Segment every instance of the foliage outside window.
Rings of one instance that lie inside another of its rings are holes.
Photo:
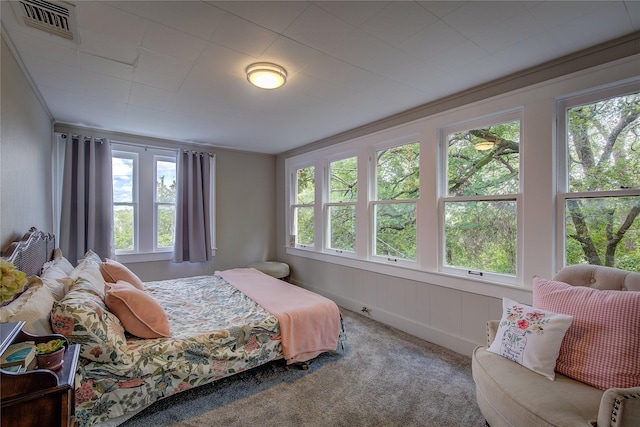
[[[519,180],[520,160],[519,152],[521,131],[520,120],[512,120],[501,123],[460,131],[446,132],[446,197],[442,198],[444,226],[444,266],[468,269],[474,272],[486,272],[513,275],[517,274],[517,196],[520,186]]]
[[[293,228],[292,233],[295,237],[295,245],[310,246],[314,246],[315,236],[315,167],[311,166],[303,168],[297,169],[295,173],[295,190],[294,195],[295,199],[292,206],[293,210]]]
[[[137,195],[135,191],[137,187],[137,180],[138,158],[136,153],[129,153],[117,151],[112,151],[112,162],[114,225],[114,244],[116,251],[133,251],[137,248],[136,226],[138,219],[137,211],[138,213]]]
[[[565,106],[566,169],[567,175],[565,192],[560,191],[561,203],[564,207],[565,265],[584,263],[609,266],[640,272],[640,161],[640,92],[627,95],[613,97],[579,105]]]
[[[157,222],[156,231],[156,249],[161,248],[172,248],[174,243],[176,207],[176,160],[169,158],[156,156],[154,160],[156,172],[155,201],[155,217]]]
[[[167,155],[170,150],[153,149],[113,143],[112,148],[113,207],[114,211],[114,244],[117,255],[124,255],[171,251],[173,247],[176,209],[176,158],[174,153]]]
[[[358,176],[357,161],[356,157],[349,158],[331,162],[329,166],[329,203],[327,204],[328,216],[328,248],[338,251],[346,251],[353,252],[355,248],[356,207],[358,186],[357,181]]]
[[[378,150],[376,154],[376,200],[372,202],[374,223],[373,252],[375,256],[384,256],[392,260],[400,259],[415,261],[417,254],[417,234],[416,221],[420,171],[419,164],[420,144],[417,142],[409,144]]]

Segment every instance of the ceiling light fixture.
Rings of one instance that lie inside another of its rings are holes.
[[[286,70],[281,66],[271,63],[261,62],[259,63],[255,63],[250,65],[246,68],[247,78],[250,83],[259,88],[266,89],[275,89],[280,87],[285,84],[287,76]]]
[[[494,147],[495,143],[491,141],[486,140],[482,140],[473,144],[476,150],[481,151],[486,151],[491,149]]]

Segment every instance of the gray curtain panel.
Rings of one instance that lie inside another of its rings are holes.
[[[212,256],[210,199],[211,195],[211,155],[207,153],[185,151],[178,154],[177,165],[177,193],[175,239],[172,262],[203,262],[211,260]]]
[[[112,193],[112,159],[109,141],[81,135],[67,135],[65,148],[59,245],[66,257],[73,261],[83,259],[86,251],[91,249],[103,258],[113,257],[113,216]]]

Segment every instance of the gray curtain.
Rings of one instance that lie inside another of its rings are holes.
[[[204,262],[212,259],[211,226],[211,154],[197,152],[185,151],[178,154],[177,165],[177,193],[175,238],[172,262]]]
[[[86,251],[91,249],[103,258],[113,257],[113,218],[112,195],[112,159],[109,141],[80,135],[67,135],[65,146],[59,246],[67,258],[73,262],[83,259]]]

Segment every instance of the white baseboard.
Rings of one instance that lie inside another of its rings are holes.
[[[340,306],[352,311],[360,313],[363,305],[370,309],[369,317],[386,325],[391,326],[424,340],[444,347],[456,352],[467,356],[471,355],[473,350],[478,344],[461,337],[433,328],[415,321],[356,300],[333,294],[325,290],[309,286],[304,286],[299,282],[292,280],[292,283],[310,290],[326,297],[334,301]],[[364,312],[363,315],[368,316]]]

